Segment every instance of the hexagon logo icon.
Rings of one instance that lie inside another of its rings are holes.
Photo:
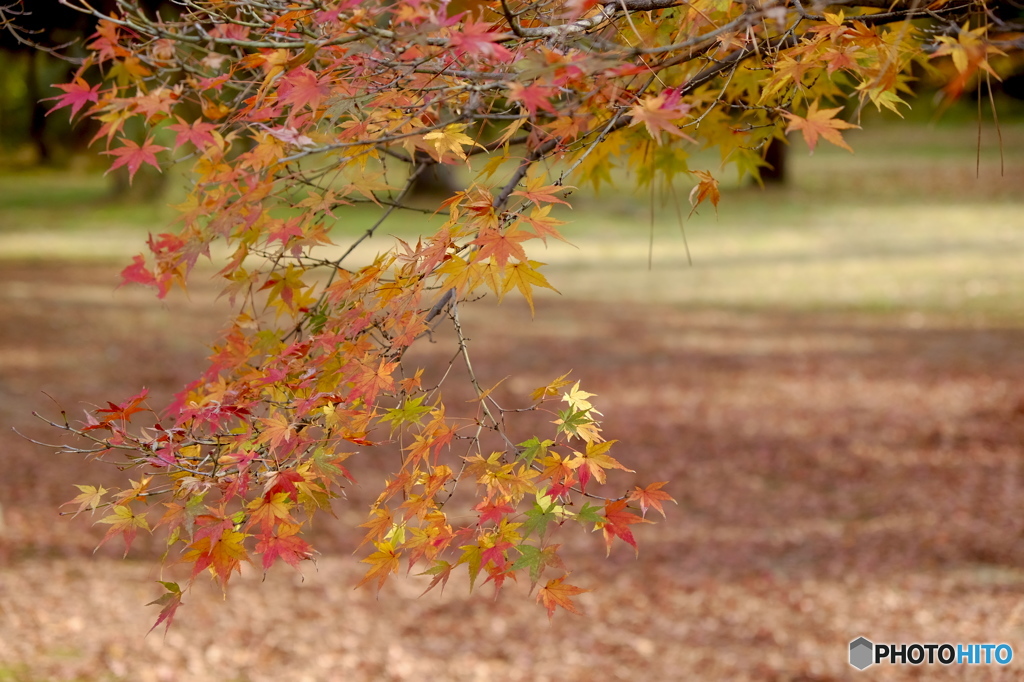
[[[849,659],[849,664],[859,670],[863,670],[873,664],[873,643],[862,636],[850,642]]]

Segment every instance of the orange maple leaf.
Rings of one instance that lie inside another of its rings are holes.
[[[841,111],[842,107],[818,110],[818,99],[808,108],[807,117],[803,118],[788,112],[783,112],[783,116],[791,121],[786,130],[787,133],[796,130],[800,130],[812,154],[816,146],[819,136],[831,143],[852,153],[853,149],[843,140],[840,131],[844,129],[859,128],[859,126],[835,118],[836,114]]]
[[[546,173],[528,180],[525,184],[525,189],[512,192],[512,196],[522,196],[539,206],[543,203],[557,203],[569,206],[569,203],[563,199],[555,196],[554,192],[564,192],[576,189],[575,187],[560,184],[550,185],[543,185],[547,180]]]
[[[642,122],[650,135],[657,144],[661,144],[661,132],[664,131],[688,141],[696,143],[695,139],[687,135],[672,122],[688,115],[689,106],[678,102],[672,103],[668,94],[664,92],[656,96],[647,96],[630,110],[630,115],[632,119],[629,125],[632,126]]]
[[[558,578],[549,580],[545,586],[539,590],[536,600],[542,603],[548,611],[549,619],[553,616],[556,607],[561,607],[575,614],[582,614],[571,599],[572,596],[591,591],[563,582],[568,577],[568,573]]]
[[[628,494],[627,501],[638,501],[644,518],[649,507],[653,507],[665,517],[667,518],[662,505],[662,501],[668,501],[677,502],[667,492],[660,490],[667,482],[664,481],[652,483],[645,488],[636,487]]]
[[[515,225],[503,231],[488,227],[481,230],[480,236],[470,243],[480,247],[475,261],[483,261],[493,256],[498,266],[504,268],[510,258],[515,258],[520,261],[527,261],[527,256],[520,242],[535,238],[534,234],[521,230]]]
[[[611,446],[617,441],[613,440],[600,443],[588,442],[584,453],[575,452],[575,456],[567,465],[574,470],[578,470],[578,474],[581,490],[585,490],[586,485],[592,477],[602,484],[606,483],[606,475],[605,470],[613,468],[633,472],[607,453]]]
[[[564,236],[555,228],[560,225],[564,225],[565,221],[558,220],[549,216],[552,207],[548,205],[541,207],[534,207],[529,217],[523,217],[523,220],[532,226],[537,236],[546,244],[546,240],[548,236],[553,237],[562,241],[568,243]]]
[[[184,557],[185,561],[190,561],[194,562],[192,578],[204,569],[209,568],[217,577],[221,584],[225,588],[232,572],[236,571],[240,573],[240,562],[249,560],[248,554],[243,544],[245,539],[249,535],[233,530],[227,530],[219,534],[215,533],[201,537],[197,536],[197,540],[190,545]],[[214,524],[219,528],[224,524]]]
[[[720,200],[720,193],[718,180],[713,177],[709,171],[692,171],[693,175],[697,176],[699,181],[690,192],[689,198],[692,208],[690,214],[692,215],[699,204],[706,200],[710,200],[717,213],[717,207]]]

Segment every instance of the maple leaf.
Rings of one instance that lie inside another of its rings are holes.
[[[557,111],[552,105],[549,99],[552,93],[552,88],[534,83],[526,86],[514,81],[508,84],[508,98],[512,101],[520,102],[528,112],[531,118],[535,117],[538,108],[557,115]]]
[[[76,516],[88,507],[93,514],[101,501],[102,497],[107,491],[105,488],[86,485],[79,485],[75,485],[81,492],[79,495],[62,506],[70,505],[75,503],[79,503],[78,508],[73,512],[72,517]]]
[[[929,58],[938,58],[946,55],[951,56],[954,66],[960,74],[970,75],[979,68],[994,76],[997,80],[1001,80],[998,75],[989,64],[987,58],[989,54],[1006,55],[1003,51],[991,45],[987,45],[983,40],[988,30],[988,26],[981,26],[970,30],[969,23],[965,23],[960,29],[955,37],[951,36],[940,36],[936,38],[940,44],[938,49]]]
[[[523,442],[516,445],[524,449],[518,455],[528,463],[532,465],[533,461],[538,457],[545,457],[548,447],[554,445],[554,441],[550,440],[540,441],[537,437],[533,437],[525,442]]]
[[[613,468],[623,470],[631,473],[634,471],[627,468],[614,458],[606,453],[616,441],[612,440],[601,443],[588,442],[584,453],[575,452],[576,457],[569,462],[568,466],[577,471],[581,489],[584,490],[592,475],[601,485],[606,482],[605,470]]]
[[[275,450],[288,443],[296,438],[296,432],[294,426],[285,414],[280,412],[268,418],[261,418],[260,421],[263,427],[262,431],[256,444],[269,443]]]
[[[569,203],[563,199],[555,196],[554,192],[564,192],[572,190],[577,188],[570,186],[564,186],[559,184],[553,185],[544,185],[547,179],[547,175],[541,175],[526,181],[524,190],[517,190],[512,192],[512,196],[522,196],[526,198],[539,206],[541,203],[557,203],[569,206]]]
[[[667,482],[664,481],[652,483],[644,488],[636,487],[631,491],[627,497],[627,501],[635,501],[639,502],[644,519],[648,508],[652,507],[662,514],[663,517],[667,518],[662,505],[662,501],[676,501],[669,494],[661,489]]]
[[[791,121],[786,130],[787,133],[796,130],[800,130],[811,152],[815,149],[819,136],[823,138],[834,145],[852,152],[854,151],[843,139],[840,131],[844,129],[859,128],[859,126],[835,118],[836,114],[841,111],[842,107],[818,110],[818,99],[809,108],[805,119],[789,112],[783,112],[783,116]]]
[[[655,96],[648,95],[630,110],[631,121],[629,125],[644,124],[650,136],[660,145],[662,131],[696,144],[696,140],[685,133],[672,122],[688,115],[689,105],[677,102],[673,104],[667,91]]]
[[[259,524],[265,533],[278,522],[285,522],[291,525],[296,525],[289,512],[294,505],[290,500],[291,495],[286,491],[271,494],[252,501],[247,506],[251,513],[246,528]]]
[[[397,572],[399,568],[401,553],[395,551],[392,542],[374,543],[377,549],[373,554],[361,560],[364,563],[371,564],[370,568],[356,587],[357,588],[375,579],[377,580],[377,590],[379,591],[390,575]]]
[[[394,379],[392,375],[399,364],[398,362],[387,362],[382,359],[376,369],[362,364],[354,384],[351,399],[362,396],[367,404],[373,404],[379,392],[389,390],[394,387]]]
[[[71,110],[70,119],[74,118],[84,105],[90,102],[94,103],[98,102],[100,84],[98,83],[90,87],[86,81],[80,77],[76,77],[73,82],[65,84],[55,84],[54,86],[64,91],[65,94],[43,99],[43,101],[52,100],[57,100],[56,104],[48,111],[47,115],[63,107],[70,106]]]
[[[142,255],[134,255],[132,264],[124,268],[120,274],[122,281],[121,285],[131,283],[135,283],[150,286],[157,286],[157,280],[152,271],[146,267],[145,260]]]
[[[569,371],[556,379],[547,385],[535,389],[530,395],[531,400],[537,401],[552,397],[557,396],[559,389],[571,383],[571,380],[568,381]]]
[[[568,577],[568,573],[558,578],[549,580],[544,587],[539,590],[536,600],[541,602],[548,612],[550,620],[558,606],[580,616],[581,613],[570,597],[591,591],[563,582]]]
[[[129,183],[133,181],[134,176],[143,163],[148,164],[161,171],[160,166],[155,156],[157,152],[166,150],[168,148],[158,145],[152,144],[152,138],[147,138],[141,146],[130,139],[121,138],[123,145],[115,149],[101,152],[105,154],[117,157],[107,172],[110,172],[121,166],[126,166],[129,171]]]
[[[506,269],[506,273],[501,292],[506,293],[514,287],[520,291],[528,303],[532,317],[535,313],[531,287],[538,286],[557,291],[536,268],[545,264],[530,260],[515,263]]]
[[[255,552],[262,554],[262,564],[265,572],[280,558],[294,568],[298,568],[299,561],[309,559],[312,554],[312,547],[304,540],[296,536],[302,527],[298,524],[286,523],[280,525],[276,534],[266,534],[257,536],[259,540]]]
[[[442,594],[453,569],[459,564],[451,564],[450,562],[442,560],[435,560],[434,565],[430,568],[416,575],[433,575],[434,577],[432,581],[420,596],[422,596],[439,584],[440,584]]]
[[[136,536],[138,529],[151,530],[144,514],[136,515],[128,505],[118,505],[113,508],[113,513],[101,519],[96,523],[110,524],[110,528],[100,543],[101,546],[112,537],[119,534],[123,536],[125,544],[125,557],[127,555],[131,545]]]
[[[283,493],[289,496],[293,501],[297,501],[298,497],[298,486],[307,482],[302,473],[294,469],[271,471],[264,485],[264,495],[271,498],[279,493]]]
[[[691,215],[696,209],[699,204],[706,200],[710,200],[717,213],[717,207],[720,199],[719,182],[707,171],[692,171],[692,173],[698,177],[699,181],[697,185],[692,189],[689,196],[689,200],[692,206]]]
[[[172,537],[176,535],[180,536],[181,529],[184,529],[186,536],[192,540],[196,520],[206,508],[203,502],[206,493],[200,493],[189,498],[184,506],[175,502],[165,502],[164,506],[168,509],[155,527],[167,525]]]
[[[477,504],[473,509],[480,512],[480,517],[478,521],[478,525],[482,526],[489,522],[497,524],[503,519],[505,515],[515,512],[515,508],[509,505],[504,501],[495,502],[489,499]]]
[[[427,397],[425,393],[414,400],[407,399],[402,402],[401,406],[388,411],[385,415],[380,418],[381,422],[391,422],[391,432],[405,424],[419,424],[423,417],[433,409],[430,405],[422,405],[423,400]]]
[[[567,402],[574,411],[582,412],[588,414],[592,412],[601,416],[601,413],[595,409],[588,399],[597,395],[580,390],[580,383],[578,380],[571,389],[563,395],[562,401]]]
[[[148,394],[148,390],[144,388],[141,392],[119,404],[108,402],[108,407],[97,409],[96,413],[105,415],[100,422],[107,423],[115,421],[120,422],[128,422],[133,414],[150,411],[144,407],[140,407],[141,403],[145,400]]]
[[[510,258],[515,258],[520,261],[526,261],[527,257],[521,243],[527,240],[535,238],[534,234],[519,229],[514,225],[504,230],[496,229],[488,227],[481,230],[479,237],[470,243],[480,247],[474,260],[482,261],[492,257],[499,267],[504,268]]]
[[[557,433],[565,433],[589,442],[600,442],[601,438],[599,434],[600,430],[597,425],[589,415],[589,411],[583,411],[570,409],[558,411],[559,419],[552,421],[558,426]]]
[[[565,225],[565,222],[548,216],[553,206],[547,205],[542,207],[538,206],[534,207],[529,217],[523,217],[523,220],[532,226],[537,236],[546,244],[546,240],[549,236],[567,243],[569,242],[560,233],[556,228],[561,225]]]
[[[626,510],[626,500],[619,500],[615,501],[609,500],[606,504],[602,521],[599,526],[603,531],[606,543],[606,552],[610,554],[611,546],[616,536],[634,548],[637,555],[639,550],[635,539],[629,527],[630,525],[651,522]]]
[[[437,155],[436,157],[439,162],[446,152],[450,151],[463,160],[467,160],[467,154],[462,150],[463,145],[483,147],[479,143],[464,133],[467,124],[450,124],[439,130],[435,130],[425,134],[422,139],[432,142]]]
[[[498,42],[505,37],[490,30],[493,25],[489,23],[469,20],[464,23],[459,31],[453,32],[449,40],[458,55],[466,54],[500,60],[512,59],[512,53]]]
[[[311,110],[316,110],[323,99],[331,95],[331,89],[328,83],[322,82],[314,72],[303,65],[294,69],[279,79],[277,90],[281,103],[292,105],[294,111],[308,105]]]
[[[193,562],[192,578],[205,569],[209,569],[225,589],[232,572],[240,572],[240,562],[249,560],[244,544],[245,538],[250,536],[233,529],[233,522],[229,519],[217,520],[196,533],[196,540],[189,547],[184,556],[184,561]]]
[[[365,527],[370,529],[367,534],[357,548],[371,540],[375,541],[383,538],[392,528],[394,524],[393,516],[388,508],[384,507],[377,507],[371,512],[373,519],[360,525],[359,527]]]
[[[542,548],[527,544],[521,544],[514,547],[522,555],[512,564],[512,570],[517,571],[525,568],[529,570],[531,581],[531,590],[535,586],[544,570],[548,567],[565,570],[565,564],[556,552],[561,545],[549,545]]]
[[[173,582],[158,581],[167,591],[164,595],[146,605],[160,605],[163,607],[160,612],[156,621],[147,633],[157,628],[161,623],[165,623],[165,634],[169,629],[174,617],[176,611],[182,603],[183,592],[177,583]]]
[[[214,141],[213,131],[218,127],[213,124],[197,120],[190,124],[181,118],[176,116],[176,123],[167,126],[168,129],[177,132],[174,144],[175,148],[180,148],[185,142],[189,142],[198,150],[205,148],[207,144],[212,144]]]

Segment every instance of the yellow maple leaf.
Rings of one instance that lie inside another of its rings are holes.
[[[520,291],[528,302],[532,316],[534,313],[534,306],[532,296],[532,286],[539,286],[558,292],[536,268],[545,264],[529,260],[524,262],[518,262],[508,266],[506,270],[501,292],[502,297],[515,286]]]
[[[468,124],[450,124],[441,130],[435,130],[424,135],[423,139],[432,143],[437,153],[437,160],[439,161],[448,150],[463,160],[467,160],[467,156],[463,149],[463,145],[484,147],[463,132]]]
[[[588,398],[597,396],[596,395],[579,389],[580,383],[578,380],[570,390],[563,395],[562,401],[568,403],[573,410],[601,415],[602,413],[593,408],[593,405],[589,402]]]

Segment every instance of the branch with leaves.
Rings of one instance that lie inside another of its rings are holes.
[[[54,104],[102,124],[94,142],[132,177],[145,166],[185,165],[190,192],[179,208],[181,229],[150,237],[148,251],[123,270],[124,282],[153,287],[160,297],[187,285],[196,263],[225,245],[230,256],[217,265],[235,313],[203,372],[157,415],[141,394],[90,413],[80,426],[63,419],[50,424],[89,442],[85,455],[139,473],[122,491],[81,485],[75,512],[103,509],[108,539],[120,536],[128,546],[140,530],[165,532],[172,559],[190,566],[186,584],[166,582],[159,622],[169,624],[191,582],[207,571],[225,587],[244,562],[267,570],[280,561],[296,566],[315,555],[303,533],[312,517],[339,503],[352,459],[391,450],[397,462],[363,524],[369,569],[362,583],[381,586],[404,564],[444,584],[456,568],[499,589],[507,579],[527,575],[544,608],[574,610],[575,587],[551,537],[563,525],[602,531],[609,552],[617,540],[638,549],[631,527],[672,499],[660,481],[625,492],[609,478],[630,471],[604,437],[591,394],[563,375],[537,390],[517,407],[504,407],[479,383],[459,316],[480,299],[522,296],[533,310],[536,288],[554,289],[528,251],[539,241],[562,240],[555,211],[578,185],[610,186],[614,166],[636,169],[639,184],[674,191],[678,182],[691,186],[690,203],[719,202],[717,169],[690,168],[691,152],[712,147],[741,175],[759,176],[765,147],[799,130],[811,152],[821,140],[850,150],[843,133],[857,125],[842,115],[847,102],[900,112],[915,69],[943,82],[949,98],[1000,74],[1020,45],[1004,7],[971,0],[877,2],[863,0],[807,7],[798,0],[597,0],[444,2],[319,0],[181,1],[175,13],[149,14],[129,0],[118,1],[120,13],[106,17],[81,0],[60,1],[100,20],[81,65]],[[413,243],[398,240],[370,262],[352,263],[354,250],[397,212],[406,211],[414,179],[430,165],[460,166],[474,179],[435,206],[448,220]],[[458,344],[439,383],[424,386],[423,369],[409,364],[405,350],[450,323]],[[475,414],[450,415],[438,389],[454,375],[460,363],[477,397]],[[350,244],[335,246],[336,226],[356,203],[377,205],[381,213]],[[517,443],[508,425],[525,411],[551,413],[548,431]]]

